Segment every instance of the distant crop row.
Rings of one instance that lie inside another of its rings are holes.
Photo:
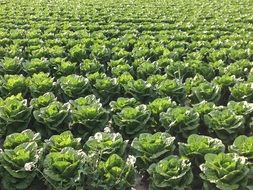
[[[136,0],[110,1],[52,0],[48,1],[6,0],[0,2],[0,147],[0,190],[33,190],[37,189],[66,190],[126,190],[135,188],[138,177],[151,190],[179,189],[230,190],[253,190],[253,141],[252,137],[253,123],[253,27],[252,4],[251,0],[211,1],[206,0],[194,1],[162,1]]]

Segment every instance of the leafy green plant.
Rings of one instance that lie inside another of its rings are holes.
[[[149,189],[151,190],[166,189],[190,189],[190,184],[192,183],[193,179],[193,175],[191,169],[191,164],[189,160],[186,158],[172,155],[168,157],[161,160],[157,163],[152,164],[148,169],[148,173],[150,174],[149,180],[150,178],[150,185]]]
[[[125,190],[129,189],[134,186],[135,182],[135,170],[133,165],[135,160],[131,157],[126,161],[123,160],[119,155],[115,154],[111,154],[107,160],[98,162],[98,164],[95,164],[91,166],[93,167],[87,166],[86,165],[85,169],[84,173],[87,177],[85,186],[87,186],[87,189],[95,190],[96,189],[101,189],[108,190],[112,189],[117,190]],[[92,156],[91,159],[95,159]],[[95,173],[94,171],[95,168]]]
[[[140,133],[148,130],[147,122],[149,121],[150,115],[151,114],[146,105],[141,104],[141,105],[134,107],[126,107],[121,110],[121,112],[119,112],[112,116],[114,130],[121,132],[122,135],[125,136],[132,138]]]
[[[247,159],[244,157],[238,156],[237,154],[233,153],[226,153],[228,154],[223,153],[215,154],[209,153],[205,155],[205,163],[199,166],[202,172],[200,176],[204,181],[204,189],[210,190],[223,189],[229,189],[233,190],[242,189],[246,189],[248,178],[247,174],[248,176],[249,171]]]
[[[84,164],[86,156],[84,152],[80,151],[78,151],[70,147],[65,147],[59,152],[52,152],[47,155],[43,163],[43,173],[49,183],[48,185],[53,189],[59,189],[64,190],[77,189],[81,187],[80,180],[80,175],[81,175],[79,171],[81,170]]]
[[[10,57],[4,57],[4,59],[0,61],[0,71],[1,73],[10,74],[19,74],[21,72],[22,68],[22,62],[23,60],[17,57],[12,58]]]
[[[90,89],[89,80],[86,78],[80,75],[73,74],[65,77],[65,76],[58,79],[58,83],[61,91],[62,98],[67,101],[68,100],[72,98],[76,98],[82,96],[88,95],[90,93]]]
[[[233,144],[228,147],[229,151],[229,152],[236,153],[241,156],[247,157],[250,162],[252,163],[253,157],[253,136],[250,136],[248,137],[244,135],[241,135],[237,137],[236,138],[233,143]]]
[[[87,58],[87,51],[85,46],[81,44],[76,44],[76,45],[72,47],[69,51],[69,56],[71,60],[77,62],[81,62],[83,58],[84,59]]]
[[[22,75],[3,75],[5,76],[0,76],[0,88],[1,96],[3,97],[7,97],[11,95],[17,95],[18,93],[22,93],[22,95],[26,95],[26,94],[28,90],[26,82],[26,78]]]
[[[70,75],[75,73],[76,71],[77,64],[66,60],[66,58],[61,58],[59,57],[55,58],[49,59],[52,64],[54,70],[53,75],[57,77],[66,76]]]
[[[187,140],[187,143],[182,143],[180,142],[178,143],[179,147],[179,154],[183,156],[185,156],[191,159],[198,165],[204,162],[204,156],[208,153],[219,154],[217,153],[223,152],[225,151],[225,147],[221,140],[207,136],[201,135],[193,134],[189,136]]]
[[[174,142],[175,138],[176,137],[171,137],[168,133],[164,133],[158,132],[153,134],[147,133],[141,133],[138,137],[134,138],[131,144],[131,152],[136,158],[136,166],[141,170],[146,170],[153,163],[155,163],[164,158],[172,154],[175,148]]]
[[[98,62],[97,60],[86,59],[84,60],[80,63],[80,70],[83,75],[90,73],[93,73],[98,72],[102,70],[103,70],[103,65]]]
[[[151,85],[145,81],[141,79],[137,79],[139,80],[131,80],[127,82],[124,84],[123,85],[124,90],[126,95],[129,95],[140,101],[147,101],[155,96],[154,91]]]
[[[67,129],[68,125],[69,115],[70,106],[68,103],[64,104],[60,102],[56,101],[55,101],[46,106],[34,111],[33,114],[34,117],[37,122],[35,126],[38,131],[40,131],[43,137],[47,137],[57,132],[61,132]]]
[[[148,104],[148,108],[151,112],[151,118],[150,116],[151,123],[154,128],[154,130],[157,130],[161,124],[160,123],[159,118],[160,120],[160,113],[165,112],[166,112],[168,108],[176,107],[176,102],[172,101],[171,98],[167,97],[163,97],[165,98],[157,98]]]
[[[72,129],[75,131],[80,135],[84,137],[88,134],[93,134],[98,131],[99,131],[105,127],[109,119],[109,113],[102,106],[102,105],[98,99],[93,95],[89,95],[85,97],[81,97],[73,101],[70,101],[71,107],[71,121]]]
[[[172,100],[174,100],[179,103],[182,103],[184,101],[186,93],[185,91],[185,87],[178,81],[174,79],[172,80],[167,79],[163,81],[156,87],[160,96],[165,97],[163,96],[168,96],[172,98]]]
[[[120,87],[116,78],[105,77],[101,79],[96,79],[92,90],[95,95],[99,98],[100,98],[102,103],[105,104],[112,100],[113,99],[117,98],[120,94]]]
[[[220,100],[221,94],[221,88],[217,85],[213,83],[207,82],[203,82],[198,85],[199,86],[193,87],[191,89],[192,94],[191,92],[190,98],[192,101],[192,103],[197,103],[205,100],[209,102],[219,103],[217,102]]]
[[[54,82],[54,78],[51,78],[49,74],[47,73],[39,72],[41,73],[34,73],[31,77],[27,78],[27,81],[32,98],[33,97],[37,97],[42,95],[48,92],[52,92],[54,89],[55,84]]]
[[[45,72],[45,73],[49,72],[50,68],[49,70],[49,64],[48,60],[44,59],[34,58],[29,61],[23,62],[23,67],[24,71],[30,75],[35,74],[33,73]]]
[[[227,143],[232,142],[238,135],[243,133],[245,129],[245,120],[243,116],[242,115],[238,115],[231,110],[227,108],[222,108],[224,109],[214,110],[210,112],[204,116],[204,121],[207,127],[210,134],[214,134],[220,139],[224,142]]]
[[[156,63],[146,62],[141,63],[143,64],[138,65],[137,69],[136,70],[136,74],[138,78],[141,78],[145,80],[149,77],[148,76],[155,74],[159,72],[159,68]]]
[[[28,143],[35,142],[39,145],[41,144],[41,137],[40,133],[34,133],[31,129],[27,129],[19,133],[13,133],[7,136],[3,144],[3,148],[6,150],[7,149],[13,149],[18,146],[24,143]]]
[[[101,159],[102,160],[107,160],[110,155],[115,154],[120,155],[118,156],[124,157],[126,148],[128,143],[128,139],[124,141],[120,133],[113,133],[101,132],[97,132],[94,136],[90,136],[88,140],[86,142],[84,146],[84,150],[89,154],[93,154],[98,155]]]
[[[156,75],[151,75],[147,78],[147,82],[154,86],[157,85],[161,84],[161,82],[167,79],[167,75],[154,74]]]
[[[28,107],[27,100],[22,98],[21,94],[17,94],[16,96],[10,96],[4,100],[0,100],[0,136],[5,136],[15,132],[20,132],[27,128],[28,125],[30,121],[31,115],[32,107]]]
[[[6,149],[2,152],[0,152],[0,164],[1,162],[0,171],[0,175],[2,176],[1,185],[1,189],[6,190],[15,190],[17,189],[24,190],[28,189],[31,184],[35,178],[37,174],[37,171],[33,169],[36,167],[40,167],[40,160],[42,157],[42,148],[39,148],[36,142],[27,142],[19,145],[12,149]]]
[[[57,99],[53,93],[52,92],[48,92],[36,98],[31,99],[30,104],[33,108],[33,109],[37,110],[43,107],[47,107],[50,103],[57,101]]]
[[[199,119],[199,114],[193,109],[189,107],[181,107],[180,106],[173,108],[169,108],[166,112],[162,112],[160,115],[160,123],[161,121],[163,127],[171,134],[178,136],[178,135],[183,137],[186,138],[191,134],[193,134],[197,132],[199,127],[199,123],[200,117]]]
[[[109,105],[110,105],[111,111],[111,112],[115,113],[120,112],[123,108],[128,107],[134,107],[138,105],[140,105],[140,103],[134,98],[130,98],[120,97],[115,101],[111,101]]]
[[[230,99],[237,101],[242,101],[247,100],[245,101],[252,102],[253,100],[253,88],[252,83],[248,82],[240,82],[238,83],[237,83],[232,87],[230,89],[231,94]]]
[[[76,150],[79,150],[81,147],[81,142],[80,144],[81,138],[74,138],[73,133],[72,135],[71,131],[65,131],[60,134],[51,136],[50,138],[45,140],[45,150],[49,152],[60,152],[63,148],[68,147],[70,147]]]

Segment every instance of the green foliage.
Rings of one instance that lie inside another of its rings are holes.
[[[191,165],[190,161],[186,158],[172,155],[159,161],[160,162],[152,164],[149,168],[148,172],[150,176],[150,181],[151,183],[149,188],[150,190],[161,189],[171,189],[175,190],[180,189],[190,189],[190,185],[193,180],[193,175],[191,169]]]
[[[0,159],[1,167],[0,165],[1,170],[0,175],[2,176],[1,185],[1,189],[6,190],[15,190],[17,189],[24,190],[28,189],[31,184],[35,178],[37,174],[35,170],[34,169],[35,167],[39,167],[40,163],[40,159],[42,158],[42,148],[39,148],[36,142],[25,142],[21,144],[12,149],[6,149],[2,152],[0,154]]]
[[[229,152],[236,153],[241,156],[247,157],[249,161],[251,161],[252,163],[253,157],[253,138],[252,136],[248,137],[244,135],[240,135],[234,140],[233,144],[229,146]]]
[[[150,112],[145,105],[141,104],[141,105],[134,107],[127,107],[123,108],[120,112],[112,116],[113,122],[113,127],[114,127],[116,131],[118,131],[124,136],[126,136],[132,138],[137,135],[148,130],[147,122],[149,121],[150,115],[151,114]]]
[[[45,150],[47,150],[49,152],[60,152],[63,148],[68,147],[70,147],[76,150],[79,150],[81,147],[81,142],[80,144],[81,138],[74,138],[73,133],[72,135],[71,131],[65,131],[61,133],[60,134],[51,136],[49,139],[45,140]]]
[[[21,72],[22,68],[22,62],[23,60],[17,57],[12,58],[10,57],[4,57],[4,59],[0,61],[0,73],[11,74],[19,74]]]
[[[52,92],[48,92],[36,98],[31,99],[30,103],[33,108],[33,109],[37,110],[43,107],[47,107],[49,104],[54,102],[58,100],[57,99],[53,93]]]
[[[42,72],[38,73],[34,73],[31,77],[27,78],[27,81],[32,98],[33,97],[37,97],[42,95],[48,92],[52,92],[54,89],[54,78],[51,78],[48,73],[45,73]]]
[[[79,172],[84,164],[85,159],[86,155],[81,151],[78,151],[70,147],[65,147],[59,152],[52,152],[47,155],[43,163],[43,173],[46,177],[46,179],[51,183],[48,185],[52,186],[52,189],[59,189],[64,190],[75,189],[79,186],[80,188],[80,172]]]
[[[68,103],[64,104],[60,102],[56,101],[55,101],[44,107],[43,107],[33,112],[33,115],[38,124],[37,126],[36,126],[39,131],[45,136],[51,135],[56,132],[61,132],[67,129],[68,122],[67,121],[69,118],[69,114],[70,106]]]
[[[128,98],[120,97],[115,101],[111,101],[110,104],[111,111],[114,113],[116,113],[120,112],[123,108],[128,107],[134,107],[140,104],[135,98]]]
[[[134,186],[135,182],[135,171],[134,167],[131,162],[132,161],[124,161],[121,157],[116,154],[111,154],[109,158],[107,160],[99,162],[96,169],[97,170],[95,173],[91,171],[93,173],[87,173],[90,175],[87,175],[88,179],[87,181],[88,189],[101,189],[108,190],[112,189],[117,190],[125,190],[129,189]]]
[[[102,65],[96,60],[94,60],[87,59],[83,60],[80,64],[80,70],[82,74],[85,74],[98,72],[102,70],[103,70],[103,65]]]
[[[204,156],[208,153],[219,154],[217,153],[223,152],[225,151],[225,147],[221,140],[207,136],[201,135],[193,134],[189,136],[187,140],[187,143],[178,143],[179,145],[179,154],[183,156],[185,156],[194,160],[197,162],[197,166],[198,165],[204,161]]]
[[[39,145],[41,140],[41,136],[40,133],[35,133],[31,130],[30,129],[26,129],[20,133],[13,133],[7,136],[3,144],[3,148],[6,150],[7,149],[13,149],[18,146],[24,143],[28,143],[35,142]]]
[[[5,76],[0,76],[0,89],[1,97],[7,97],[13,95],[17,95],[19,93],[23,94],[21,95],[26,95],[27,91],[27,89],[26,78],[22,75],[3,75]]]
[[[90,89],[89,80],[86,78],[80,75],[73,74],[71,75],[65,76],[60,78],[58,81],[62,97],[65,100],[74,99],[78,97],[87,95],[90,93]]]
[[[104,128],[106,125],[109,119],[109,115],[108,111],[103,108],[98,98],[97,100],[94,95],[89,95],[85,97],[81,97],[73,101],[70,101],[71,109],[71,123],[73,130],[77,130],[78,134],[83,136],[84,135],[88,133],[89,134],[93,134],[97,131]]]
[[[29,61],[24,62],[23,64],[23,68],[26,73],[30,75],[35,74],[33,73],[45,72],[45,73],[49,71],[49,64],[48,60],[44,59],[34,58]]]
[[[20,132],[25,129],[26,129],[30,121],[31,115],[32,107],[29,107],[26,100],[22,98],[21,94],[19,94],[15,96],[13,95],[3,100],[0,100],[0,136],[5,136],[15,132]]]
[[[97,132],[94,136],[90,136],[89,138],[86,142],[84,146],[84,150],[87,151],[88,154],[93,154],[98,156],[102,159],[100,160],[107,160],[110,155],[115,154],[120,155],[118,156],[124,157],[126,148],[128,143],[128,140],[124,141],[120,133],[113,133],[101,132]]]
[[[204,188],[208,190],[211,189],[223,189],[229,189],[233,190],[242,189],[246,189],[248,178],[249,168],[247,160],[245,157],[238,156],[238,155],[234,153],[230,153],[224,154],[226,153],[212,154],[210,153],[205,155],[205,163],[200,166],[200,168],[202,172],[200,176],[204,181]]]
[[[175,137],[171,137],[168,133],[164,133],[158,132],[154,134],[145,133],[141,133],[138,137],[134,138],[131,144],[131,150],[132,154],[136,157],[136,166],[141,170],[146,170],[153,163],[155,163],[164,158],[172,154],[174,150],[175,146],[174,143]]]
[[[227,143],[232,142],[236,137],[237,136],[243,133],[245,129],[245,120],[243,116],[242,115],[238,115],[231,110],[227,108],[225,108],[218,110],[214,110],[210,112],[204,116],[204,121],[207,127],[208,127],[208,131],[212,134],[213,133],[220,139],[224,142]]]
[[[174,79],[172,80],[167,79],[163,81],[156,87],[158,92],[160,96],[167,96],[171,97],[171,98],[179,103],[183,102],[186,94],[185,89],[185,87],[178,81]]]
[[[162,112],[160,115],[160,123],[161,121],[163,127],[171,134],[175,135],[179,135],[185,138],[187,138],[190,134],[194,134],[198,131],[199,123],[200,117],[199,119],[199,114],[193,109],[189,107],[181,107],[180,106],[173,108],[169,108],[166,112]]]

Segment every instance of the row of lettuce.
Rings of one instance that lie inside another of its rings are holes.
[[[129,189],[135,186],[137,173],[143,173],[148,172],[149,176],[148,178],[150,185],[149,189],[153,190],[160,189],[191,189],[191,186],[203,183],[205,189],[209,190],[220,189],[228,189],[235,190],[237,189],[248,190],[252,189],[253,169],[253,144],[252,146],[253,136],[248,137],[243,135],[237,137],[233,143],[227,147],[223,144],[221,140],[207,136],[194,134],[189,136],[186,143],[176,142],[174,137],[165,132],[149,133],[142,133],[138,136],[129,144],[128,140],[124,140],[120,133],[112,133],[109,128],[103,132],[99,132],[92,136],[82,145],[81,138],[74,138],[70,131],[66,131],[58,135],[54,135],[47,139],[42,141],[39,133],[35,133],[30,129],[8,135],[4,142],[3,149],[0,153],[0,175],[2,179],[1,189],[5,190],[20,189],[28,190],[34,182],[40,180],[50,189],[59,189],[64,190],[75,189],[103,189],[107,190],[112,189]]]
[[[21,94],[11,96],[0,100],[0,133],[3,138],[14,132],[20,132],[25,129],[30,128],[41,133],[43,138],[48,138],[52,135],[68,130],[71,130],[76,135],[81,137],[85,140],[96,132],[101,131],[106,127],[111,127],[115,132],[119,132],[125,137],[131,140],[142,132],[148,132],[167,131],[178,139],[187,139],[189,135],[197,133],[202,134],[208,134],[214,137],[217,137],[227,144],[232,143],[237,136],[243,134],[251,134],[252,128],[252,120],[253,108],[252,104],[245,101],[237,102],[233,101],[229,101],[227,106],[217,106],[212,102],[203,101],[193,105],[193,107],[177,105],[170,97],[158,98],[148,104],[142,104],[134,98],[127,98],[121,97],[114,101],[110,102],[108,107],[103,106],[100,101],[95,95],[90,95],[71,100],[66,103],[59,102],[53,93],[48,93],[33,99],[28,103],[27,99],[24,99]]]
[[[155,65],[150,63],[144,63],[139,66],[138,74],[147,79],[138,78],[134,78],[133,75],[124,69],[130,66],[123,63],[120,67],[116,66],[114,71],[119,73],[117,77],[112,77],[108,76],[103,72],[96,72],[85,75],[72,74],[58,78],[51,77],[49,73],[39,72],[27,77],[15,74],[10,75],[6,74],[0,76],[0,86],[1,97],[3,98],[20,93],[29,100],[32,98],[36,98],[48,92],[53,92],[60,100],[64,102],[91,94],[95,94],[98,99],[99,97],[104,105],[122,96],[135,98],[143,103],[147,103],[159,97],[170,97],[179,104],[184,105],[189,105],[198,103],[202,101],[206,101],[213,102],[217,105],[226,105],[228,100],[253,102],[253,89],[252,85],[253,77],[252,62],[246,61],[241,61],[240,64],[235,62],[236,72],[240,73],[241,77],[234,76],[233,69],[228,71],[223,75],[214,77],[210,82],[206,78],[212,74],[209,69],[200,71],[207,73],[200,74],[193,71],[194,76],[185,78],[185,80],[171,77],[172,72],[181,76],[185,76],[191,71],[191,67],[185,68],[185,73],[176,71],[177,67],[169,67],[170,71],[163,75],[148,73],[154,71]],[[196,65],[192,64],[192,67],[196,67],[202,70],[201,63]],[[91,65],[85,64],[86,68]],[[97,62],[88,62],[92,64]]]

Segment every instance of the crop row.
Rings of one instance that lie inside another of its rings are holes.
[[[149,172],[149,180],[151,190],[168,188],[191,189],[191,185],[198,189],[202,178],[205,189],[213,189],[216,187],[220,189],[225,189],[229,187],[233,189],[251,189],[252,185],[252,159],[253,155],[252,148],[252,137],[247,137],[243,135],[237,137],[232,145],[225,147],[221,140],[207,136],[194,134],[189,136],[187,143],[175,142],[175,137],[171,136],[167,133],[158,132],[153,134],[145,133],[141,133],[138,137],[134,138],[131,144],[128,144],[128,140],[124,140],[119,133],[112,133],[109,128],[104,132],[99,132],[92,136],[82,145],[81,138],[74,138],[70,131],[66,131],[58,135],[54,135],[42,142],[40,134],[32,131],[28,129],[19,133],[14,133],[8,136],[3,145],[4,149],[0,154],[0,171],[3,178],[3,190],[22,189],[28,189],[35,186],[40,182],[41,188],[58,189],[64,190],[71,189],[130,189],[130,187],[134,187],[137,173]],[[176,151],[177,155],[173,155]]]

